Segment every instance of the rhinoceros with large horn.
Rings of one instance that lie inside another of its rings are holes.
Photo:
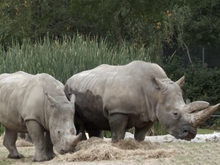
[[[189,104],[185,104],[180,86],[184,84],[184,76],[175,82],[168,78],[163,69],[157,64],[140,61],[135,61],[123,66],[112,66],[105,64],[99,66],[93,69],[82,72],[74,75],[68,79],[65,85],[65,94],[70,98],[72,94],[76,96],[76,100],[75,104],[76,108],[76,128],[79,124],[79,132],[83,132],[83,138],[85,138],[84,132],[86,129],[90,136],[101,136],[101,130],[111,130],[112,141],[116,142],[124,138],[126,129],[133,127],[135,127],[135,139],[139,141],[144,140],[146,132],[151,128],[156,121],[159,121],[161,124],[170,134],[179,139],[190,140],[194,138],[197,132],[197,127],[207,119],[220,105],[210,106],[208,102],[200,101],[193,102]]]
[[[33,75],[21,71],[11,74],[0,74],[0,122],[5,128],[5,132],[3,144],[8,149],[9,153],[8,157],[17,159],[19,158],[23,158],[24,156],[18,152],[16,146],[17,132],[25,133],[28,132],[35,147],[35,153],[33,161],[44,161],[52,159],[55,155],[53,149],[53,145],[57,152],[61,154],[68,152],[73,152],[75,147],[81,138],[81,134],[76,136],[76,131],[74,123],[74,115],[75,111],[74,102],[75,97],[71,97],[71,102],[67,99],[63,89],[64,89],[64,85],[53,77],[45,73]]]

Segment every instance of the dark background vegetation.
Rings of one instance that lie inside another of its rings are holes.
[[[130,45],[134,50],[145,49],[151,52],[150,61],[158,63],[163,67],[169,77],[173,80],[177,80],[184,75],[186,76],[186,82],[183,88],[185,99],[196,100],[204,100],[209,102],[215,104],[220,102],[220,51],[219,47],[220,41],[220,1],[218,0],[155,0],[153,1],[147,0],[61,0],[57,1],[51,0],[0,0],[0,44],[2,49],[7,52],[12,48],[15,41],[22,47],[24,39],[30,40],[33,44],[37,42],[44,42],[44,38],[48,36],[50,40],[63,40],[63,36],[73,37],[78,34],[85,36],[89,36],[90,40],[96,39],[97,43],[103,39],[108,43],[109,47],[113,46],[120,47],[125,43]],[[220,126],[220,120],[217,118],[210,118],[203,126]],[[220,114],[219,109],[215,114]]]

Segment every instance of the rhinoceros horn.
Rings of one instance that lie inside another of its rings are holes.
[[[211,105],[207,102],[203,101],[196,101],[192,102],[186,105],[185,108],[189,113],[193,113],[193,112],[202,110],[209,107]]]
[[[205,102],[194,102],[196,103],[191,103],[191,108],[189,104],[188,106],[189,106],[188,112],[191,112],[190,117],[191,115],[191,125],[197,128],[200,125],[207,119],[220,107],[220,103],[213,106],[209,106],[209,103]]]
[[[75,136],[71,145],[71,146],[75,147],[80,141],[82,136],[82,133],[80,133],[76,136]]]

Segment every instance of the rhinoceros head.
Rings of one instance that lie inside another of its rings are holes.
[[[75,111],[74,102],[75,97],[72,97],[71,102],[66,99],[67,98],[56,99],[51,96],[47,94],[48,100],[50,104],[49,107],[50,111],[51,111],[49,119],[49,128],[51,140],[57,152],[61,154],[64,154],[68,152],[74,152],[75,148],[75,147],[80,140],[81,138],[81,133],[76,136],[76,131],[74,123],[74,115]]]
[[[181,79],[176,82],[174,82],[168,79],[160,80],[162,79],[152,78],[153,84],[155,85],[157,92],[157,96],[156,96],[158,101],[156,107],[156,114],[158,119],[161,124],[170,134],[179,139],[191,140],[196,136],[197,132],[197,127],[203,123],[207,118],[217,110],[220,104],[214,106],[210,106],[208,102],[202,101],[196,101],[189,104],[185,104],[182,96],[182,92],[180,86],[184,84],[185,79],[184,75]]]

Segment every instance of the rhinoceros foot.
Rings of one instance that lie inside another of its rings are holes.
[[[55,156],[54,152],[53,154],[41,155],[35,156],[32,161],[35,162],[39,162],[48,161],[54,158]]]
[[[35,155],[33,159],[31,160],[34,162],[40,162],[47,161],[53,159],[56,155],[53,151],[53,149],[45,149],[47,150],[37,151],[36,150]]]
[[[8,156],[8,158],[13,159],[20,159],[25,157],[21,154],[11,154],[11,152]]]

